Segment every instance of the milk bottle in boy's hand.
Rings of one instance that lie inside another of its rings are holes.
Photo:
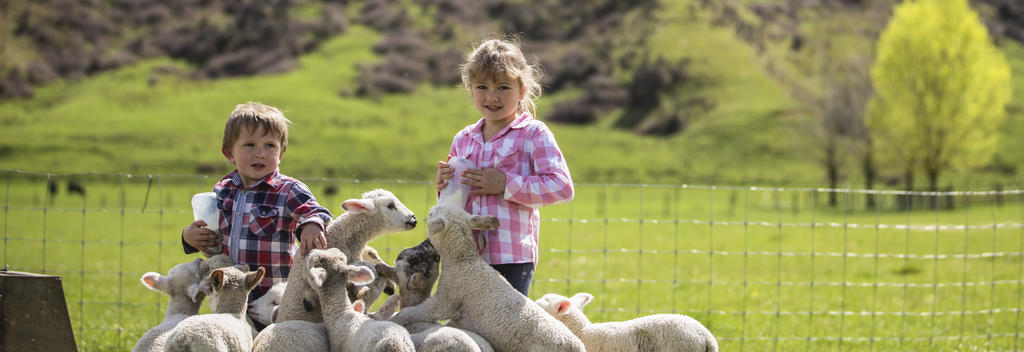
[[[217,200],[214,192],[205,192],[196,194],[192,198],[191,202],[194,218],[194,220],[203,220],[207,224],[204,228],[209,229],[220,236],[219,223],[219,212],[217,208]],[[206,252],[221,253],[222,249],[219,240],[217,246],[210,246],[206,248]]]
[[[447,186],[442,190],[438,199],[438,203],[446,202],[455,204],[464,209],[469,196],[471,187],[462,183],[464,178],[463,173],[469,169],[475,169],[476,165],[467,159],[459,157],[452,157],[448,162],[448,166],[454,169],[454,174],[452,178],[448,180]]]

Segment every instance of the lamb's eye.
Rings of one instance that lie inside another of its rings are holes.
[[[396,207],[394,202],[389,202],[391,203],[388,203],[387,207],[390,209],[394,210]]]

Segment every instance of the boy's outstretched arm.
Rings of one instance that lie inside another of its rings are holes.
[[[300,253],[306,255],[312,249],[324,249],[327,247],[325,234],[323,228],[318,223],[312,222],[308,222],[302,226],[300,234]]]

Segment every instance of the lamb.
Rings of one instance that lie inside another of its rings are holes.
[[[707,328],[689,316],[677,314],[657,314],[638,318],[623,322],[609,322],[592,324],[582,310],[594,297],[588,293],[579,293],[570,298],[555,294],[547,294],[536,301],[543,309],[563,323],[582,340],[587,350],[593,352],[660,351],[690,351],[699,352],[718,351],[717,341]]]
[[[259,322],[265,326],[270,325],[273,321],[273,317],[275,316],[282,297],[286,288],[287,282],[280,282],[273,285],[264,295],[249,303],[248,308],[248,316],[253,320]]]
[[[165,293],[170,296],[165,316],[161,323],[147,331],[137,342],[132,351],[137,352],[153,352],[162,351],[167,337],[174,326],[186,318],[197,314],[206,294],[199,289],[200,278],[199,270],[202,260],[198,258],[193,261],[176,265],[168,271],[168,275],[164,276],[154,272],[149,272],[143,275],[140,280],[144,286],[152,290]]]
[[[414,229],[417,223],[415,214],[407,208],[389,191],[378,189],[363,193],[362,198],[345,200],[341,206],[346,211],[328,224],[326,235],[328,248],[338,248],[352,261],[358,261],[367,243],[383,234]],[[279,307],[277,321],[296,320],[304,320],[314,322],[323,322],[322,309],[316,305],[319,303],[306,281],[299,278],[307,271],[305,267],[305,259],[300,252],[293,261],[287,281],[294,283],[288,285]],[[385,285],[382,279],[370,286],[364,297],[368,307],[376,300]],[[310,304],[308,307],[302,303],[304,298]]]
[[[492,230],[498,227],[498,220],[492,216],[470,215],[457,205],[442,203],[430,209],[427,232],[429,239],[439,251],[441,258],[441,271],[436,294],[418,305],[401,310],[391,321],[404,325],[414,322],[456,319],[459,327],[476,333],[485,338],[495,350],[512,352],[523,351],[584,351],[584,345],[568,328],[546,313],[532,301],[517,291],[494,269],[487,264],[477,252],[472,230],[477,229]]]
[[[164,352],[193,351],[227,351],[238,352],[251,350],[253,340],[252,331],[245,319],[246,303],[249,292],[263,279],[266,270],[261,266],[255,272],[242,272],[243,265],[212,270],[209,279],[213,291],[212,295],[218,302],[216,311],[211,314],[192,316],[180,322],[171,332],[164,347]]]
[[[396,277],[388,279],[397,282],[399,291],[397,295],[391,297],[375,314],[372,318],[381,320],[389,318],[393,313],[393,305],[397,305],[404,309],[421,303],[429,297],[439,274],[438,267],[440,257],[428,238],[417,246],[405,249],[400,252],[395,262],[395,269]],[[454,351],[493,352],[494,350],[486,340],[474,333],[432,322],[414,322],[405,326],[410,333],[417,351]]]
[[[269,325],[260,332],[253,341],[252,352],[287,352],[291,351],[324,352],[330,351],[330,345],[325,323],[316,323],[300,320],[290,320]]]
[[[408,333],[403,327],[391,322],[374,320],[357,311],[363,303],[359,302],[354,306],[349,300],[346,288],[349,282],[368,283],[374,280],[372,272],[367,267],[347,265],[347,256],[335,247],[325,250],[312,250],[307,259],[308,277],[309,283],[320,297],[321,305],[324,309],[324,318],[332,351],[416,351]]]

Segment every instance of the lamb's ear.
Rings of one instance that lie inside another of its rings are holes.
[[[245,278],[245,283],[248,290],[252,290],[256,286],[259,284],[264,277],[266,273],[266,269],[261,266],[255,271],[246,273]]]
[[[155,272],[146,272],[140,279],[141,283],[146,287],[152,290],[160,292],[165,292],[166,287],[168,279],[167,277]]]
[[[358,213],[370,211],[374,210],[374,204],[372,200],[364,199],[351,199],[344,201],[341,205],[342,209],[348,212]]]
[[[348,281],[354,284],[362,285],[371,283],[374,279],[374,275],[372,271],[368,268],[363,266],[352,266],[348,272]]]
[[[313,281],[310,283],[317,287],[322,287],[326,278],[327,273],[325,269],[320,267],[313,267],[309,268],[309,272],[311,280]]]
[[[215,291],[218,291],[224,288],[224,274],[223,269],[217,269],[210,273],[209,280],[210,284]]]
[[[488,215],[475,215],[471,216],[469,224],[471,229],[476,230],[493,230],[498,229],[499,225],[499,221],[496,217]]]
[[[383,261],[380,257],[378,252],[373,248],[368,246],[365,246],[362,252],[364,254],[369,258],[362,258],[363,260],[367,260],[367,261],[371,260],[374,262],[383,262]]]
[[[571,301],[567,299],[560,299],[554,303],[557,309],[557,315],[562,315],[567,313],[569,308],[571,307]]]
[[[426,279],[423,273],[413,273],[410,277],[410,287],[416,289],[420,289],[426,287]]]
[[[574,295],[571,300],[578,305],[581,309],[593,300],[594,296],[586,292],[582,292]]]
[[[279,306],[275,306],[272,311],[272,315],[271,320],[272,323],[276,323],[278,321],[276,320],[278,316]]]
[[[365,311],[365,302],[361,299],[354,301],[353,304],[353,310],[361,313]]]
[[[378,275],[379,276],[389,281],[397,283],[398,279],[393,267],[390,266],[385,263],[375,263],[375,269]]]

